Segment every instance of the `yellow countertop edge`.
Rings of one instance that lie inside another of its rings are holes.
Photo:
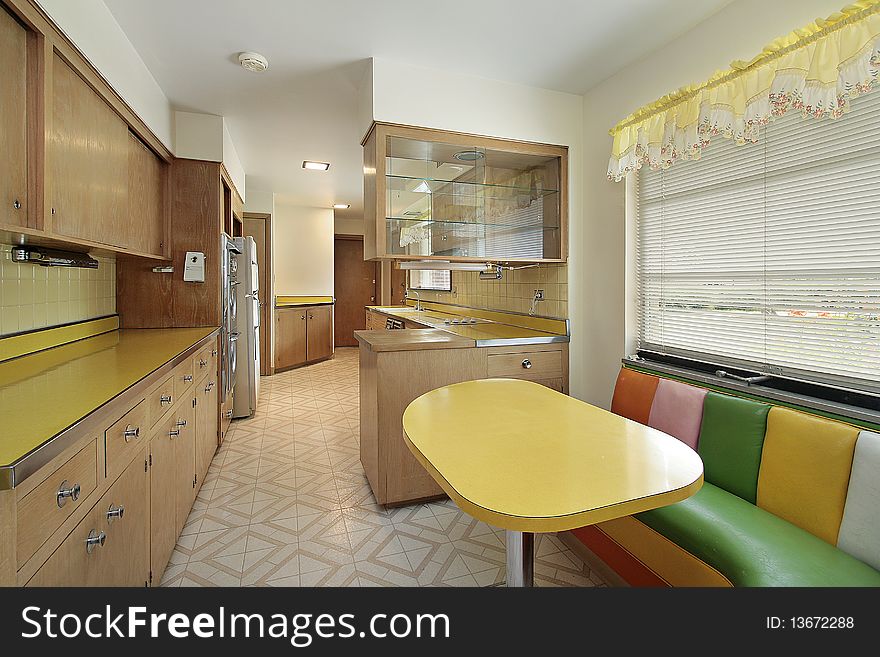
[[[71,324],[43,329],[36,331],[0,338],[0,362],[2,362],[48,349],[92,337],[119,329],[119,315],[114,315]]]
[[[568,335],[568,320],[564,319],[524,315],[517,313],[452,305],[441,302],[425,300],[420,303],[423,307],[446,313],[462,316],[471,316],[517,327],[561,335]],[[412,300],[408,300],[406,305],[413,306]]]
[[[296,306],[311,305],[334,304],[334,297],[330,296],[298,296],[275,295],[275,307]]]
[[[689,498],[700,490],[704,481],[703,473],[692,483],[674,490],[634,500],[628,502],[563,516],[533,517],[515,516],[495,511],[472,502],[457,491],[410,440],[406,430],[406,417],[409,410],[409,406],[403,413],[404,442],[418,461],[457,505],[470,516],[494,526],[509,530],[536,533],[547,533],[564,531],[595,524],[669,505]]]

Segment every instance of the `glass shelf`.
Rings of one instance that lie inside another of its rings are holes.
[[[422,193],[445,194],[466,194],[465,190],[474,195],[480,194],[490,198],[506,199],[522,195],[528,195],[539,197],[558,193],[559,190],[545,188],[538,184],[529,187],[491,183],[474,182],[465,180],[447,180],[430,178],[395,175],[388,174],[386,178],[386,185],[388,190]],[[454,192],[450,190],[450,186],[459,190]]]

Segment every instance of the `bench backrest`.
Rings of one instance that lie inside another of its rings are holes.
[[[864,431],[847,424],[782,407],[707,390],[672,380],[622,368],[615,387],[611,411],[675,436],[697,450],[703,460],[705,480],[773,513],[880,569],[880,434]]]

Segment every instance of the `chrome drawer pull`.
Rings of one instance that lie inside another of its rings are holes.
[[[207,393],[211,391],[215,385],[215,382],[211,381],[205,387],[204,391]]]
[[[172,439],[175,437],[180,435],[180,430],[178,429],[173,429],[168,432],[168,434]]]
[[[207,366],[207,361],[203,359],[200,358],[199,362],[200,366],[200,368],[203,368]]]
[[[91,554],[95,547],[96,546],[104,546],[106,539],[106,533],[103,531],[98,532],[96,529],[91,529],[86,540],[86,549],[88,554]]]
[[[233,416],[233,410],[227,410],[225,414],[226,418],[231,419]]]
[[[192,382],[193,378],[193,376],[191,375],[184,375],[183,377],[183,381],[186,382]]]
[[[178,419],[176,423],[177,428],[178,427],[183,427],[187,426],[187,420],[185,419]]]
[[[68,480],[63,480],[56,495],[56,501],[59,508],[63,507],[66,503],[68,498],[72,499],[75,503],[77,501],[80,495],[81,489],[78,483],[71,486],[68,485]]]
[[[112,523],[113,520],[117,518],[121,520],[124,515],[124,506],[120,505],[115,507],[111,504],[106,514],[107,519],[108,523]]]
[[[216,357],[217,355],[217,349],[212,349],[211,351],[211,355],[212,357]]]
[[[163,405],[170,405],[172,402],[173,397],[170,395],[161,395],[160,400],[160,404]]]
[[[125,429],[123,435],[125,442],[130,442],[131,439],[135,439],[139,438],[139,427],[134,427],[128,424]]]
[[[532,362],[528,359],[524,359],[521,364],[522,364],[522,367],[526,369],[530,369],[532,366]]]

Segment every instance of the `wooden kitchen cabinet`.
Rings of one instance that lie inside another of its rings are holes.
[[[145,467],[146,452],[142,449],[141,458],[135,458],[54,553],[27,584],[31,586],[145,586],[149,579],[149,546],[147,535],[149,530],[148,495],[148,474]],[[89,540],[94,544],[88,550]]]
[[[28,41],[31,36],[27,30],[8,13],[0,8],[0,61],[3,67],[3,73],[0,77],[0,172],[0,223],[13,227],[28,225],[28,189],[27,178],[28,156],[28,135],[27,131],[28,117],[27,94]]]
[[[129,132],[127,145],[128,165],[127,169],[128,175],[127,197],[128,211],[128,227],[123,245],[135,251],[162,256],[169,252],[166,248],[166,219],[167,215],[166,198],[166,189],[168,173],[168,166],[163,162],[135,135]]]
[[[308,309],[307,324],[307,360],[312,361],[328,358],[333,354],[333,323],[332,306],[326,305],[313,307]]]
[[[52,132],[47,148],[52,230],[59,235],[119,247],[127,247],[128,215],[127,201],[129,137],[128,126],[57,52],[52,62]]]
[[[334,353],[333,330],[333,305],[321,305],[319,306],[301,306],[281,308],[276,308],[275,355],[275,371],[287,369],[331,357]]]
[[[207,377],[197,384],[196,401],[196,432],[195,441],[196,463],[196,490],[204,482],[207,472],[216,452],[218,445],[218,390],[216,373]]]
[[[286,369],[300,365],[307,361],[307,331],[306,326],[308,309],[303,307],[276,309],[275,352],[275,365],[276,371]]]

